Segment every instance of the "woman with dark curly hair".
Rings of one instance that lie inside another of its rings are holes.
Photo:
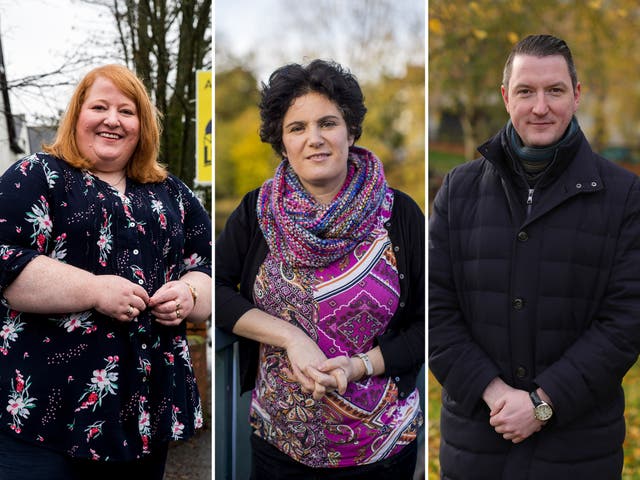
[[[216,244],[216,323],[219,328],[239,336],[242,392],[251,390],[252,479],[323,478],[412,479],[417,454],[416,437],[423,420],[415,381],[424,359],[424,214],[411,198],[387,185],[381,161],[371,152],[353,144],[360,137],[366,109],[362,92],[355,77],[336,63],[316,60],[305,66],[291,63],[276,70],[262,87],[260,136],[283,158],[273,177],[245,197],[229,219]]]

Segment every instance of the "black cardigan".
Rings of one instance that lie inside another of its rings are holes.
[[[389,234],[397,261],[401,292],[399,306],[386,331],[376,339],[381,349],[385,364],[385,375],[393,377],[398,387],[400,397],[404,398],[414,390],[417,376],[425,358],[425,327],[424,240],[425,224],[424,215],[417,204],[408,195],[394,189],[394,203],[390,220],[385,225]],[[259,189],[246,194],[240,204],[231,215],[216,242],[215,285],[215,326],[230,334],[236,322],[244,313],[255,307],[252,300],[253,287],[257,271],[268,253],[268,247],[258,224],[256,210]],[[253,389],[257,370],[259,343],[239,336],[240,346],[241,393]]]

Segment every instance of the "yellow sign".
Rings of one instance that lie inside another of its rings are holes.
[[[197,112],[196,125],[196,183],[200,185],[211,185],[212,179],[213,150],[212,133],[212,71],[196,71],[196,108]]]

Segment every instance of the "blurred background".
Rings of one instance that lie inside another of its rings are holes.
[[[640,39],[637,28],[640,24],[640,5],[634,0],[541,0],[534,2],[518,0],[479,1],[445,0],[430,0],[428,10],[428,152],[429,202],[433,199],[444,175],[454,166],[478,157],[476,147],[496,133],[508,119],[500,93],[503,67],[511,47],[527,34],[547,33],[563,38],[572,51],[582,89],[581,102],[576,117],[595,151],[635,172],[640,173]],[[625,377],[627,433],[623,480],[640,479],[640,367],[636,364]],[[428,479],[439,479],[438,453],[439,438],[440,388],[436,380],[429,374],[429,390]]]
[[[359,144],[373,151],[383,162],[388,183],[410,195],[425,209],[425,2],[409,0],[218,0],[215,5],[215,211],[216,236],[244,194],[271,178],[279,162],[270,145],[261,143],[259,136],[259,87],[276,68],[289,63],[307,63],[316,58],[336,61],[349,69],[358,79],[363,89],[368,110]],[[238,397],[234,338],[215,331],[215,477],[222,479],[247,478],[249,463],[248,393]],[[425,478],[423,466],[415,478]]]

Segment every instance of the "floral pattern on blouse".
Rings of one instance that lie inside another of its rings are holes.
[[[81,458],[124,461],[133,460],[151,452],[154,440],[165,441],[190,438],[204,421],[187,342],[185,325],[166,327],[154,321],[150,312],[143,312],[131,322],[119,322],[93,310],[55,315],[32,314],[15,310],[3,300],[0,309],[0,406],[0,429],[22,439]],[[18,161],[0,177],[0,292],[4,291],[34,257],[44,255],[99,275],[119,275],[142,286],[151,295],[167,281],[176,280],[189,270],[211,274],[211,222],[209,216],[191,190],[173,175],[161,183],[143,184],[127,179],[126,192],[121,193],[89,172],[77,169],[50,155],[38,153]]]

